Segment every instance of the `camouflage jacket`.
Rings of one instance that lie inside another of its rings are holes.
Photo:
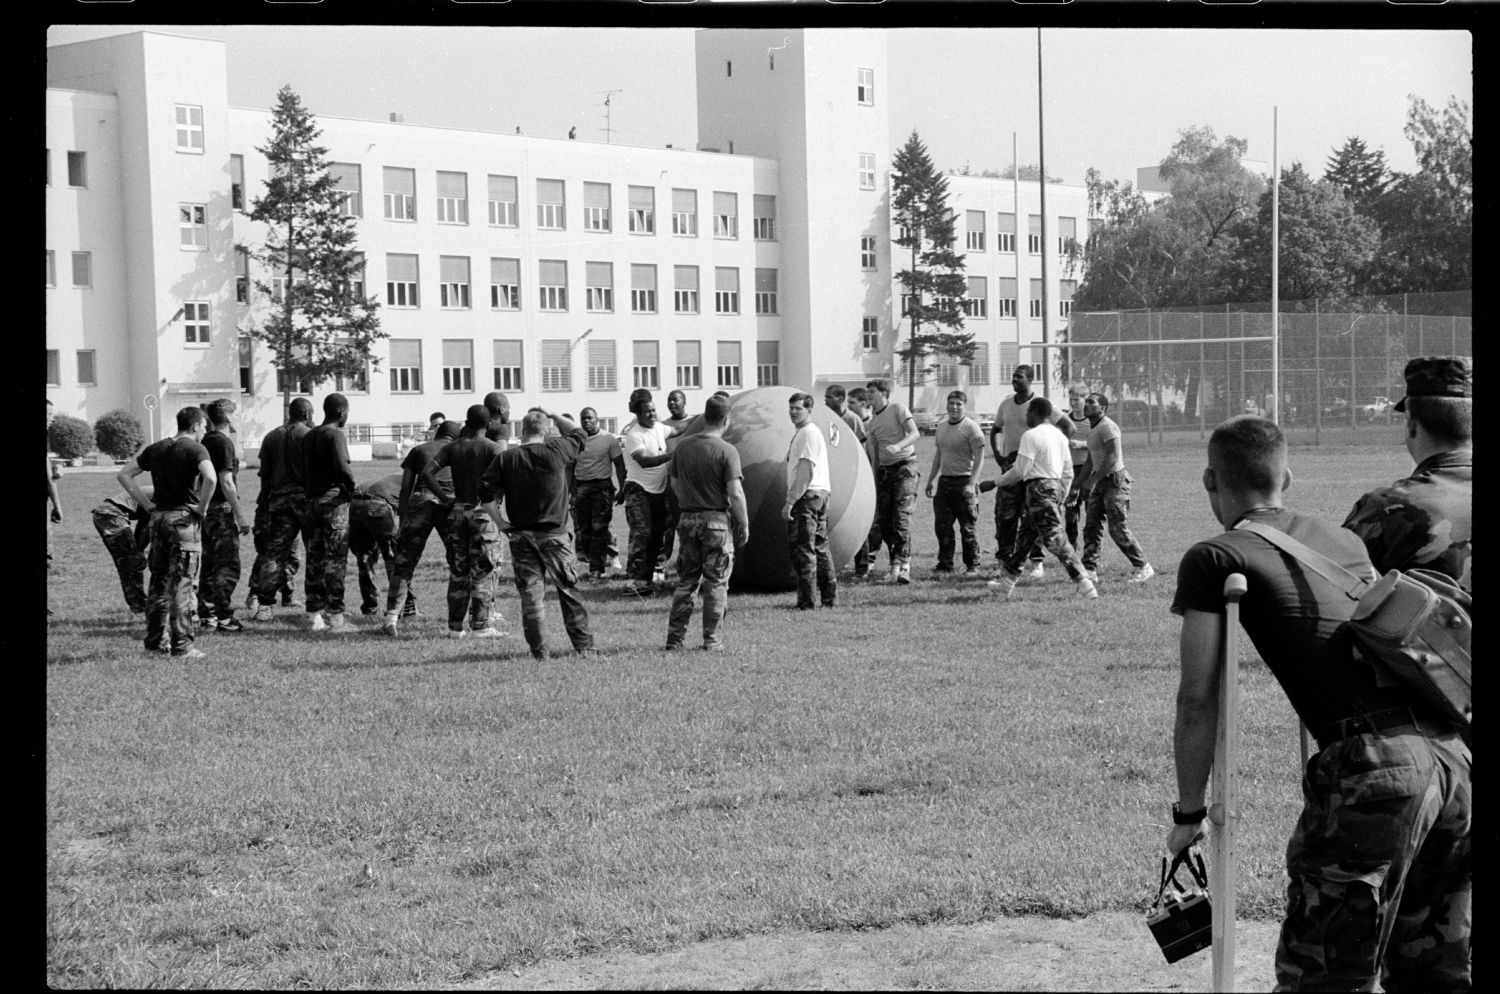
[[[1420,463],[1411,476],[1363,495],[1342,525],[1361,537],[1378,571],[1419,567],[1445,573],[1470,590],[1472,503],[1472,450],[1436,454]]]

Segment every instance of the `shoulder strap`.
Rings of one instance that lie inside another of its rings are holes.
[[[1234,528],[1257,534],[1342,590],[1349,598],[1357,601],[1368,586],[1368,581],[1278,529],[1257,521],[1241,520]]]

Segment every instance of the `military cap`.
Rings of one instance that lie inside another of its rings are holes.
[[[1407,397],[1421,396],[1467,398],[1472,396],[1470,364],[1466,357],[1456,356],[1430,356],[1410,359],[1405,367],[1406,395],[1393,406],[1396,412],[1405,412]]]

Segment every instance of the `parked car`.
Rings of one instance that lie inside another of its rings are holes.
[[[935,435],[938,422],[943,415],[934,412],[930,412],[923,408],[917,408],[912,412],[915,423],[920,434],[929,435]]]
[[[1392,404],[1386,396],[1376,396],[1371,400],[1359,405],[1358,412],[1361,417],[1372,418],[1382,416],[1391,410]]]

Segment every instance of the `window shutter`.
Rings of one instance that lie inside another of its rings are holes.
[[[473,344],[471,340],[442,340],[442,364],[446,367],[468,367],[472,365],[472,358]]]
[[[495,201],[512,202],[517,201],[517,181],[515,176],[507,176],[489,175],[488,180],[488,198]]]
[[[469,257],[441,256],[440,261],[440,278],[442,283],[469,283]]]
[[[395,367],[419,367],[421,363],[421,340],[411,340],[391,339],[390,344],[390,366]]]
[[[701,364],[701,343],[697,341],[679,341],[676,345],[677,365],[690,366]]]
[[[775,365],[779,363],[779,341],[761,340],[756,342],[757,364],[762,365]]]
[[[399,254],[388,254],[386,258],[387,262],[387,280],[394,282],[415,282],[418,278],[418,259],[417,255]]]
[[[997,231],[1001,233],[1016,234],[1016,215],[1013,213],[1000,213],[997,217],[998,224]]]
[[[674,266],[674,288],[680,290],[699,290],[699,271],[697,266]]]
[[[713,195],[714,215],[733,215],[737,214],[736,205],[737,197],[735,193],[715,191]]]
[[[608,184],[601,183],[585,182],[583,186],[584,198],[584,206],[589,207],[606,208],[610,207],[610,188]]]
[[[634,341],[632,345],[633,359],[633,365],[640,366],[655,366],[659,364],[659,341]]]
[[[522,365],[522,342],[518,340],[493,340],[494,354],[494,365],[505,367],[518,367]]]
[[[564,202],[564,184],[563,180],[545,179],[537,179],[537,194],[539,203],[551,203],[556,204]]]
[[[633,209],[654,209],[655,191],[653,187],[633,186],[628,187],[629,207]]]
[[[500,285],[519,285],[519,259],[493,258],[489,261],[491,265],[491,282]]]
[[[567,264],[565,260],[539,260],[539,280],[541,286],[565,286],[567,282]]]
[[[717,364],[723,366],[739,366],[741,362],[741,344],[737,341],[719,341],[717,345]]]
[[[672,196],[673,211],[681,213],[696,213],[697,203],[697,191],[692,189],[681,189],[673,188]]]
[[[415,191],[415,176],[413,170],[401,168],[383,167],[383,173],[384,193],[414,195]]]
[[[966,229],[969,231],[982,232],[985,230],[985,213],[982,211],[970,210],[966,212]]]
[[[437,195],[441,197],[461,199],[467,199],[467,177],[465,173],[440,171],[436,173],[437,181]]]
[[[586,285],[590,287],[613,287],[612,272],[612,264],[607,262],[591,262],[586,262]]]
[[[715,291],[739,291],[739,272],[737,268],[729,267],[715,267]]]
[[[777,270],[756,268],[755,273],[755,291],[760,292],[777,292]]]
[[[645,290],[656,290],[656,266],[647,264],[631,264],[631,283],[632,289]]]

